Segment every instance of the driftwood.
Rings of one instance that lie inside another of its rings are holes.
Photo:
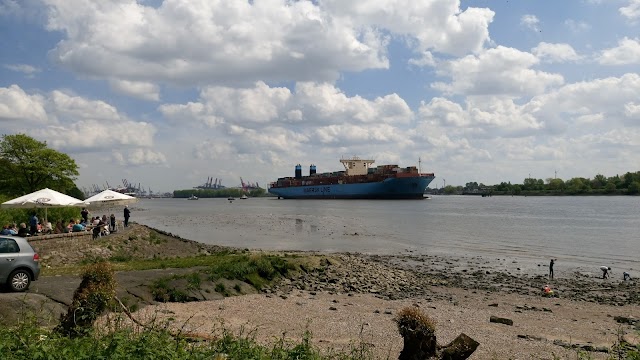
[[[462,332],[460,335],[449,344],[445,346],[440,349],[440,354],[439,358],[445,360],[462,360],[466,359],[476,350],[479,345],[479,343]]]
[[[468,358],[478,347],[479,343],[463,333],[450,343],[444,346],[437,345],[437,341],[435,333],[435,324],[429,317],[416,307],[406,307],[399,312],[395,319],[397,325],[404,342],[404,346],[399,356],[399,360],[417,360],[432,359],[455,360],[463,360]]]

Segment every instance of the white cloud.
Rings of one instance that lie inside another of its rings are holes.
[[[120,121],[124,119],[115,107],[101,100],[92,100],[79,96],[56,90],[51,92],[49,99],[51,107],[51,111],[54,117],[62,121],[67,121],[71,120],[75,121],[87,119],[96,120],[108,122]]]
[[[436,61],[433,55],[430,51],[426,51],[421,54],[421,57],[417,58],[413,58],[409,60],[409,64],[418,66],[422,67],[427,66],[436,66]]]
[[[0,88],[0,122],[8,120],[13,121],[17,120],[24,123],[41,124],[47,122],[48,117],[44,108],[44,98],[40,95],[30,95],[26,93],[17,85],[12,85],[7,88]]]
[[[543,61],[550,62],[570,62],[579,60],[581,58],[575,51],[571,45],[564,43],[553,44],[544,42],[540,42],[537,46],[532,49],[532,53],[537,57]]]
[[[617,47],[603,50],[598,59],[598,63],[605,65],[621,65],[636,64],[640,65],[640,39],[630,39],[626,37],[619,41]]]
[[[442,98],[434,98],[428,103],[422,103],[419,110],[419,119],[432,125],[449,127],[455,129],[470,129],[475,137],[518,137],[530,135],[544,128],[544,123],[528,113],[526,107],[516,105],[511,99],[498,97],[492,98],[484,97],[478,101],[468,99],[464,107],[452,101]]]
[[[441,76],[450,76],[453,81],[449,83],[439,82],[433,83],[432,87],[447,94],[478,95],[486,96],[501,95],[516,97],[539,94],[553,86],[561,85],[564,81],[561,75],[548,73],[530,69],[539,62],[537,57],[529,53],[506,47],[498,46],[497,48],[489,49],[477,55],[471,55],[440,64],[438,71]]]
[[[625,114],[626,116],[632,118],[636,118],[640,123],[640,104],[636,104],[632,102],[628,102],[630,103],[625,104],[624,109],[625,107]]]
[[[634,22],[639,19],[640,19],[640,0],[628,0],[628,5],[620,8],[619,10],[620,14],[627,18],[629,20],[633,22]]]
[[[46,141],[54,148],[75,153],[109,151],[113,148],[149,147],[153,146],[153,139],[156,132],[155,126],[145,122],[138,122],[129,119],[114,107],[102,101],[88,99],[75,95],[56,90],[46,94],[29,95],[16,85],[6,88],[0,88],[0,120],[6,120],[0,123],[0,130],[10,134],[19,131],[27,133],[31,136]]]
[[[35,67],[27,64],[5,64],[4,67],[10,70],[23,73],[29,77],[32,77],[37,73],[41,71],[41,69]]]
[[[338,124],[354,122],[369,123],[382,122],[387,123],[406,124],[412,119],[413,114],[407,103],[396,94],[392,94],[370,100],[357,96],[349,97],[331,84],[297,83],[293,93],[286,88],[272,88],[260,81],[251,88],[237,89],[225,87],[209,87],[202,90],[199,102],[192,102],[185,104],[166,104],[159,107],[164,116],[173,121],[182,121],[195,120],[211,127],[234,124],[246,127],[264,127],[270,125],[296,124],[303,123],[309,126],[318,126],[322,124]]]
[[[336,17],[309,1],[290,2],[282,0],[247,2],[166,0],[157,8],[126,0],[115,2],[92,2],[61,0],[45,0],[50,9],[48,27],[52,31],[61,31],[67,35],[51,53],[55,60],[79,73],[93,76],[145,82],[166,82],[182,84],[239,83],[254,83],[257,79],[270,80],[335,79],[341,70],[358,71],[365,69],[389,67],[386,55],[386,40],[372,26],[356,28],[348,21]]]
[[[151,101],[160,101],[159,87],[155,84],[146,82],[138,82],[123,80],[111,80],[110,83],[112,89],[117,92],[123,94],[134,97],[139,99]]]
[[[386,29],[395,34],[409,36],[415,44],[415,50],[419,53],[429,50],[445,54],[461,55],[480,51],[486,43],[490,41],[488,26],[493,20],[495,13],[487,8],[478,8],[470,7],[462,11],[458,0],[419,1],[407,0],[367,0],[355,1],[327,0],[320,3],[334,16],[347,19],[360,26],[374,26]]]
[[[526,14],[521,17],[520,22],[521,25],[526,27],[530,29],[531,30],[538,32],[540,31],[539,24],[539,19],[534,15],[530,14]]]
[[[388,68],[387,48],[391,34],[403,37],[416,53],[423,54],[427,51],[457,55],[480,51],[490,41],[488,27],[495,13],[487,8],[468,8],[462,11],[458,0],[421,1],[399,0],[349,2],[330,0],[321,2],[276,0],[264,1],[209,1],[165,0],[157,8],[130,0],[99,2],[89,2],[77,0],[43,0],[49,8],[48,30],[60,32],[66,36],[51,52],[52,59],[78,73],[92,77],[123,80],[134,82],[213,85],[248,84],[257,81],[332,81],[338,78],[340,72]]]
[[[566,20],[565,20],[564,24],[571,32],[576,33],[580,33],[585,32],[591,29],[591,26],[587,23],[583,21],[577,21],[572,19],[568,19]]]
[[[120,151],[114,151],[112,155],[115,162],[120,165],[125,166],[157,165],[164,165],[167,161],[165,155],[160,152],[156,152],[152,150],[144,148],[136,148],[131,151],[124,153]]]

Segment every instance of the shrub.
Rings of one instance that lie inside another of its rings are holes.
[[[116,286],[113,269],[108,262],[99,262],[87,266],[84,270],[81,283],[74,293],[72,302],[68,309],[67,313],[61,316],[60,323],[56,328],[57,332],[65,336],[75,337],[87,334],[91,329],[95,320],[106,310],[113,300]]]

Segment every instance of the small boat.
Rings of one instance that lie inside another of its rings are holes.
[[[247,196],[243,194],[240,198],[241,199],[248,199],[248,197]]]
[[[189,200],[197,200],[200,198],[196,197],[198,196],[192,195],[188,198],[186,199]]]
[[[228,197],[227,201],[228,200],[230,201],[237,200],[233,197]]]

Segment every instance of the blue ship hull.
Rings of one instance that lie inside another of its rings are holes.
[[[415,177],[389,178],[379,182],[363,183],[322,185],[305,186],[275,187],[269,188],[269,192],[281,198],[288,199],[423,199],[426,188],[434,178],[433,176],[413,176]]]

